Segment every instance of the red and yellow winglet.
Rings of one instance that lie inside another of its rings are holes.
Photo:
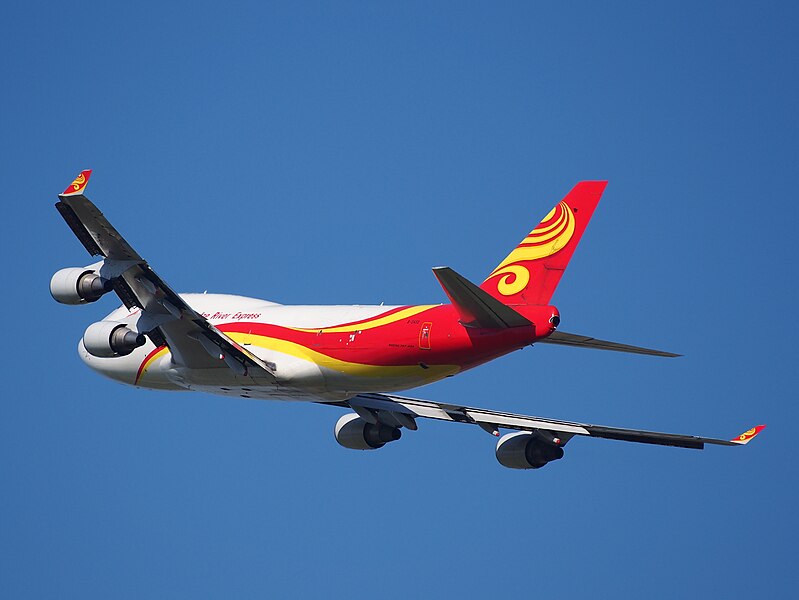
[[[748,430],[738,436],[729,441],[734,443],[743,445],[746,444],[756,437],[766,426],[764,425],[759,425]]]
[[[62,192],[61,196],[68,196],[81,195],[87,185],[92,172],[91,168],[82,171],[66,189]]]

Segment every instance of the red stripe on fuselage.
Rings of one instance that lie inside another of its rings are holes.
[[[167,346],[161,346],[157,347],[148,354],[142,362],[138,370],[134,381],[134,385],[137,385],[142,374],[148,364],[156,354]]]

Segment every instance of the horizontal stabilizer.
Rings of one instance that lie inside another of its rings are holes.
[[[461,323],[467,327],[476,327],[498,329],[533,325],[529,320],[510,307],[504,304],[450,268],[446,267],[434,267],[433,271],[442,287],[459,314]]]
[[[678,357],[682,355],[673,353],[628,345],[598,339],[591,337],[567,333],[559,331],[555,331],[549,337],[538,340],[538,342],[543,343],[571,346],[630,353],[656,356],[667,357]]]

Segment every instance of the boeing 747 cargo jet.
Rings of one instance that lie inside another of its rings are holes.
[[[245,398],[304,401],[337,406],[347,410],[334,426],[335,440],[347,449],[372,450],[401,438],[402,429],[416,430],[421,418],[475,425],[497,438],[496,457],[504,467],[534,470],[563,457],[563,448],[574,435],[700,449],[706,444],[734,446],[746,444],[764,428],[759,425],[730,440],[602,426],[522,415],[400,396],[399,392],[452,376],[532,344],[541,343],[668,357],[677,355],[559,331],[560,312],[549,302],[606,187],[605,181],[580,181],[478,286],[446,266],[432,269],[450,303],[413,306],[290,306],[253,298],[223,294],[178,294],[160,277],[84,195],[91,171],[86,169],[60,195],[55,207],[89,254],[102,259],[85,267],[64,268],[53,275],[49,288],[55,301],[77,306],[93,302],[113,291],[124,305],[88,327],[78,345],[79,356],[91,369],[127,385],[162,390],[189,390]]]

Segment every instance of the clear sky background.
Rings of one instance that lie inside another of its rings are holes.
[[[797,266],[797,10],[793,3],[476,3],[190,3],[24,2],[4,7],[1,115],[4,200],[1,242],[6,267],[2,309],[6,347],[0,415],[0,591],[7,598],[189,598],[491,596],[575,597],[582,596],[710,597],[791,595],[796,581]],[[762,422],[770,427],[748,448],[709,448],[702,452],[579,438],[568,444],[565,459],[538,471],[507,471],[494,459],[494,440],[477,428],[428,421],[377,453],[340,449],[331,432],[341,409],[134,390],[99,377],[81,364],[75,347],[86,326],[117,307],[113,297],[78,309],[55,304],[46,290],[53,271],[91,262],[53,207],[57,194],[84,167],[96,170],[87,194],[163,277],[178,290],[240,293],[286,303],[426,303],[446,300],[429,267],[444,264],[479,282],[580,179],[609,179],[608,189],[554,298],[567,331],[685,353],[675,361],[539,345],[412,394],[443,401],[587,422],[725,437]]]

